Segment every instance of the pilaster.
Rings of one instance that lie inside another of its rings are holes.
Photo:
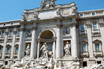
[[[102,45],[103,57],[104,55],[104,23],[102,22],[100,23],[99,23],[101,36]]]
[[[38,44],[37,53],[37,60],[39,58],[40,50],[40,40],[38,40]]]
[[[72,38],[71,43],[71,53],[72,57],[76,58],[77,56],[78,58],[78,46],[77,42],[78,44],[77,39],[77,34],[76,23],[73,23],[71,26],[71,34]]]
[[[25,41],[24,30],[24,25],[21,25],[21,29],[20,36],[19,49],[18,55],[18,59],[21,59],[24,55],[24,49],[25,43],[24,39]]]
[[[32,32],[32,36],[31,49],[30,56],[32,59],[37,57],[37,50],[36,37],[36,27],[33,27]]]
[[[13,37],[12,44],[11,55],[11,60],[13,58],[14,54],[14,50],[16,37],[16,28],[14,28],[13,31]]]
[[[53,51],[53,58],[57,57],[56,56],[56,44],[54,40],[53,43],[53,49],[52,47]]]
[[[8,29],[6,29],[5,32],[4,44],[2,55],[3,60],[5,58],[6,48],[8,37]]]
[[[63,57],[63,43],[62,34],[63,34],[61,26],[62,26],[60,22],[60,21],[61,20],[57,21],[57,33],[56,46],[56,58],[60,58]]]
[[[87,32],[88,42],[88,46],[89,54],[90,59],[91,58],[95,57],[93,55],[93,50],[92,37],[92,24],[88,23],[86,24],[87,28]]]

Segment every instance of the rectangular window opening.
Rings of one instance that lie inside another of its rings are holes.
[[[83,67],[86,67],[87,65],[87,61],[83,61]]]
[[[101,64],[101,61],[97,61],[97,64]]]

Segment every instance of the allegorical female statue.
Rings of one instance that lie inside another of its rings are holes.
[[[66,41],[66,44],[64,48],[65,54],[65,56],[67,56],[71,55],[71,46],[68,41],[67,43]]]
[[[25,51],[27,57],[28,56],[30,55],[30,45],[28,44]]]

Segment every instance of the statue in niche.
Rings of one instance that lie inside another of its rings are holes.
[[[26,56],[29,56],[30,54],[30,44],[28,44],[25,51]]]
[[[48,47],[47,43],[44,43],[40,49],[41,51],[42,49],[42,57],[44,57],[48,58]]]
[[[71,55],[71,46],[67,40],[65,47],[64,46],[65,56],[67,56]]]

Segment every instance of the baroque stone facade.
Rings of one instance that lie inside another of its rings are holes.
[[[104,10],[95,10],[89,11],[77,12],[77,8],[75,4],[75,3],[66,4],[62,5],[55,5],[55,0],[51,0],[51,2],[47,0],[44,0],[44,2],[41,2],[41,4],[40,8],[33,9],[29,10],[25,10],[22,16],[24,17],[20,20],[11,21],[5,22],[1,22],[0,25],[0,65],[13,65],[13,63],[24,62],[24,64],[27,60],[27,66],[30,60],[31,60],[31,65],[35,66],[39,66],[45,63],[48,68],[50,65],[48,64],[54,65],[53,67],[51,66],[51,68],[62,68],[77,69],[87,67],[91,67],[91,65],[104,64],[104,18]]]

